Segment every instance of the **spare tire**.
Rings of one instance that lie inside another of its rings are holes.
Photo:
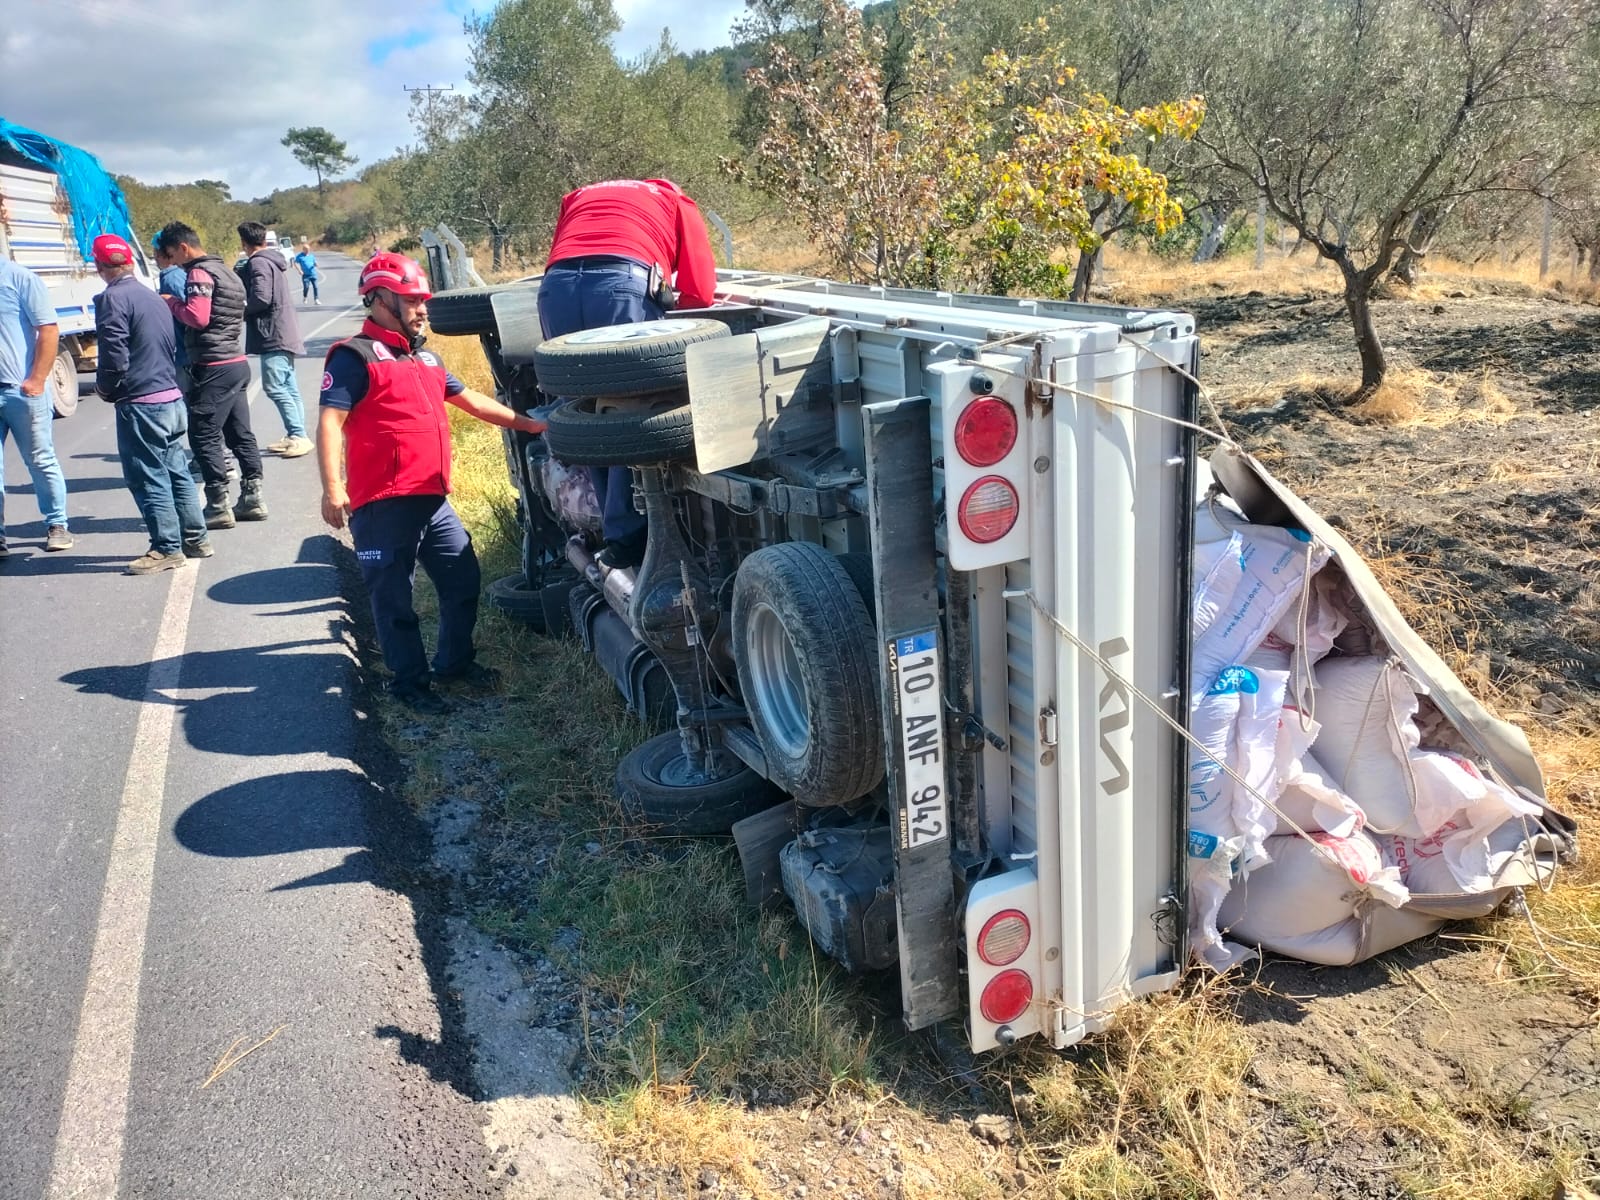
[[[770,784],[754,771],[724,751],[728,774],[709,779],[694,770],[684,755],[680,733],[674,730],[649,739],[625,756],[617,766],[616,793],[627,818],[663,833],[685,835],[729,834],[735,821],[778,804],[782,798]]]
[[[432,331],[441,335],[478,335],[499,333],[491,301],[494,295],[516,288],[537,287],[537,282],[521,282],[474,288],[454,289],[433,294],[427,304],[428,325]]]
[[[738,569],[733,590],[733,650],[743,699],[766,758],[768,778],[805,806],[847,805],[873,789],[885,775],[885,749],[880,710],[879,655],[873,619],[849,570],[830,552],[811,543],[793,542],[766,547],[748,556]]]
[[[680,394],[664,398],[661,406],[633,406],[621,410],[597,411],[594,398],[581,399],[548,412],[545,439],[552,455],[565,464],[576,466],[637,465],[693,459],[695,451],[691,409]]]
[[[534,353],[540,388],[546,395],[568,397],[622,397],[683,390],[687,384],[686,352],[689,345],[732,336],[728,325],[712,319],[667,319],[601,327],[567,334],[544,341]]]

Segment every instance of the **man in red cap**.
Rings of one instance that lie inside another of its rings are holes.
[[[95,297],[98,357],[96,391],[116,406],[117,444],[125,481],[147,525],[150,549],[125,567],[128,574],[145,575],[182,567],[187,558],[209,557],[213,552],[184,446],[189,418],[177,380],[175,360],[176,336],[173,319],[164,301],[134,276],[134,251],[123,238],[110,234],[97,237],[93,244],[94,264],[107,287]]]
[[[463,385],[433,352],[423,349],[428,280],[414,259],[380,251],[363,267],[357,289],[369,313],[359,333],[334,345],[327,355],[320,396],[318,455],[323,487],[322,516],[336,530],[348,521],[361,575],[368,589],[378,639],[392,677],[390,693],[417,712],[439,714],[449,707],[431,687],[432,681],[492,685],[497,675],[475,662],[473,635],[482,580],[470,537],[449,502],[452,451],[446,401],[488,423],[536,434],[545,426]],[[412,598],[413,574],[420,563],[434,584],[439,603],[439,633],[430,671]]]
[[[536,302],[545,339],[602,326],[660,319],[669,307],[700,308],[712,304],[715,288],[715,263],[705,225],[693,200],[669,180],[653,179],[601,181],[570,192],[561,202],[552,249]],[[602,510],[605,546],[599,557],[610,567],[638,566],[643,560],[647,521],[633,507],[631,470],[626,467],[595,467],[590,469]]]

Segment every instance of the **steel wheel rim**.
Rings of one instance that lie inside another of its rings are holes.
[[[750,698],[762,714],[768,731],[783,753],[790,758],[800,758],[810,742],[810,730],[805,691],[798,656],[778,614],[769,604],[761,603],[752,612],[746,643],[748,672],[754,696]]]
[[[655,782],[664,787],[687,790],[705,787],[722,781],[737,773],[737,769],[714,775],[692,766],[688,757],[681,750],[671,757],[660,763],[655,772]]]

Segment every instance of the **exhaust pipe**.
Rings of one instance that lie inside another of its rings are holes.
[[[634,568],[607,568],[589,550],[580,536],[572,536],[566,544],[566,557],[583,578],[600,591],[614,612],[627,623],[634,590],[636,573]]]

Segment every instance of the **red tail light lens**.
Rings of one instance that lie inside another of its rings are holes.
[[[1021,970],[1011,969],[1000,973],[985,986],[980,998],[980,1012],[984,1019],[995,1024],[1004,1024],[1015,1020],[1025,1012],[1033,997],[1033,985],[1028,975]]]
[[[1004,966],[1016,961],[1027,948],[1031,935],[1030,923],[1020,910],[1010,909],[996,914],[985,923],[976,940],[976,949],[979,957],[987,964],[994,966]]]
[[[1018,424],[1015,412],[1009,403],[993,397],[979,399],[967,406],[955,424],[954,441],[957,451],[968,464],[981,467],[993,465],[1005,457],[1017,443]]]
[[[990,475],[979,479],[969,486],[961,498],[957,510],[958,523],[964,535],[972,541],[980,543],[991,543],[1005,536],[1015,526],[1020,510],[1018,494],[1009,482],[1001,476]]]

